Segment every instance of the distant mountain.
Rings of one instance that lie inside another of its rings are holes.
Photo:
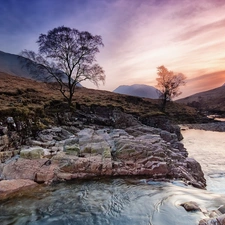
[[[38,72],[38,69],[36,69],[37,72],[35,73],[31,71],[36,68],[36,64],[32,61],[28,59],[18,55],[7,53],[0,51],[0,72],[6,73],[7,74],[21,77],[26,78],[32,79],[38,81],[45,81],[46,74],[45,76],[41,70],[39,74]],[[49,82],[53,82],[55,81],[54,79],[50,79]],[[29,66],[26,65],[29,63]]]
[[[5,73],[11,75],[32,79],[38,81],[45,81],[46,74],[45,76],[42,71],[38,74],[39,73],[33,73],[31,72],[31,68],[35,68],[36,66],[34,62],[28,59],[18,55],[7,53],[0,51],[0,72]],[[63,79],[66,83],[67,79],[66,74],[65,77]],[[47,81],[51,82],[53,82],[56,80],[52,79]],[[29,61],[29,67],[26,66]],[[80,84],[77,86],[81,86]]]
[[[33,79],[43,81],[43,78],[40,77],[31,73],[29,69],[26,66],[27,61],[28,63],[28,59],[18,55],[7,53],[0,51],[0,72],[7,73],[7,74],[21,77]]]
[[[159,90],[153,87],[148,85],[139,84],[135,84],[130,86],[128,85],[122,85],[116,88],[113,92],[116,93],[129,95],[134,96],[149,98],[154,99],[158,99],[159,97]]]
[[[203,92],[198,93],[182,99],[177,100],[176,102],[180,103],[197,108],[199,110],[204,111],[208,111],[211,113],[215,113],[224,114],[225,116],[225,84],[221,85],[223,86],[214,89]]]

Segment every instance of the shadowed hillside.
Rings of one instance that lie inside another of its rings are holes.
[[[46,80],[46,76],[48,76],[45,72],[40,70],[33,61],[30,60],[19,55],[18,55],[7,53],[0,51],[0,72],[15,76],[31,79],[39,81],[44,81]],[[54,81],[54,79],[48,79],[48,82],[50,82]],[[67,79],[67,77],[65,76],[61,79]]]
[[[225,87],[223,84],[223,86],[207,91],[198,93],[182,99],[177,100],[176,102],[178,103],[182,103],[189,106],[194,107],[198,110],[201,111],[206,111],[210,114],[211,112],[212,114],[217,113],[223,115],[225,115]]]
[[[13,54],[7,53],[0,51],[0,72],[21,77],[28,78],[32,78],[34,77],[36,79],[44,80],[39,76],[35,75],[30,72],[30,69],[35,67],[35,65],[33,62],[29,69],[27,66],[26,66],[28,62],[32,62],[31,61],[21,56]]]

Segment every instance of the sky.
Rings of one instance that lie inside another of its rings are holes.
[[[41,33],[46,34],[49,30],[62,25],[77,29],[81,31],[87,31],[95,35],[101,35],[104,44],[97,56],[97,63],[104,68],[106,76],[105,86],[100,85],[99,89],[112,91],[121,85],[143,84],[156,86],[157,68],[162,65],[175,72],[184,74],[187,78],[187,84],[180,90],[184,93],[179,97],[184,97],[192,94],[221,86],[225,83],[225,0],[200,0],[196,1],[186,0],[0,0],[0,51],[14,54],[18,54],[25,49],[38,51],[37,39]],[[84,86],[94,88],[93,84],[86,82]]]

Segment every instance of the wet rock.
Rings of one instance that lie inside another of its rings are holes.
[[[204,219],[199,222],[199,225],[225,225],[225,214],[224,214],[222,215],[221,215],[215,218],[209,219]]]
[[[21,191],[26,191],[27,189],[31,190],[29,189],[36,187],[38,184],[31,180],[25,179],[14,179],[10,180],[4,180],[0,181],[0,200],[5,199],[11,197],[16,194],[19,193],[23,192]]]
[[[215,122],[213,123],[196,124],[185,124],[186,130],[187,128],[192,129],[196,129],[205,130],[212,131],[225,132],[225,122]]]
[[[196,202],[192,201],[188,202],[186,202],[181,204],[182,208],[183,206],[185,210],[188,211],[201,211],[200,207],[199,206]]]
[[[171,177],[178,179],[183,179],[189,182],[187,182],[187,183],[197,188],[199,188],[201,189],[206,187],[206,181],[204,177],[204,175],[201,169],[201,166],[199,169],[201,170],[197,171],[198,170],[193,171],[189,168],[191,167],[195,167],[196,163],[197,163],[194,159],[190,159],[190,161],[189,167],[187,167],[187,165],[186,161],[189,160],[189,158],[185,158],[185,159],[177,161],[178,162],[172,160],[170,166],[171,166],[172,163],[172,167],[170,167],[170,172],[169,173]]]
[[[203,220],[199,221],[199,225],[225,225],[225,214],[222,214],[221,211],[223,211],[224,206],[220,206],[219,208],[214,210],[208,211],[205,208],[201,209],[197,203],[193,201],[189,201],[191,202],[186,202],[181,204],[181,206],[185,208],[186,211],[192,211],[190,212],[196,211],[200,211],[208,218],[202,219]],[[223,210],[219,211],[220,207]]]
[[[225,206],[223,205],[222,205],[218,208],[218,212],[219,211],[223,214],[225,214]]]
[[[61,173],[57,173],[57,178],[60,180],[71,180],[72,178],[72,174],[70,173],[65,173],[59,172]]]
[[[208,214],[210,218],[214,218],[219,216],[223,214],[218,210],[216,209],[217,210],[213,210],[208,213]]]
[[[198,181],[197,183],[192,181],[192,183],[195,187],[198,184],[202,184],[200,185],[205,186],[206,184],[206,180],[205,180],[203,171],[201,170],[201,166],[195,159],[191,158],[186,158],[185,161],[187,164],[188,172],[193,176],[194,180]]]

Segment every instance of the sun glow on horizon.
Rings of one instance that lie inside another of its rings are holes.
[[[197,1],[179,0],[144,0],[140,1],[132,0],[99,1],[97,5],[95,1],[90,0],[84,1],[79,0],[71,2],[69,6],[60,0],[39,1],[35,3],[31,1],[25,5],[10,0],[0,5],[1,14],[0,18],[3,23],[0,29],[0,42],[2,51],[18,54],[21,50],[26,49],[37,50],[36,41],[40,33],[46,33],[48,30],[58,26],[63,25],[83,31],[87,30],[95,35],[101,35],[105,46],[100,49],[100,53],[97,56],[97,62],[104,68],[106,75],[106,82],[105,86],[101,85],[99,88],[111,91],[115,89],[120,85],[143,84],[154,86],[156,85],[157,67],[162,65],[175,72],[181,72],[187,76],[187,83],[183,89],[183,96],[192,94],[199,90],[205,90],[219,86],[225,83],[224,70],[225,72],[225,41],[224,37],[225,17],[225,1],[215,0],[201,0]],[[84,82],[85,87],[95,88],[95,86],[89,82]],[[66,12],[59,15],[59,10]],[[50,9],[52,13],[47,13]]]

